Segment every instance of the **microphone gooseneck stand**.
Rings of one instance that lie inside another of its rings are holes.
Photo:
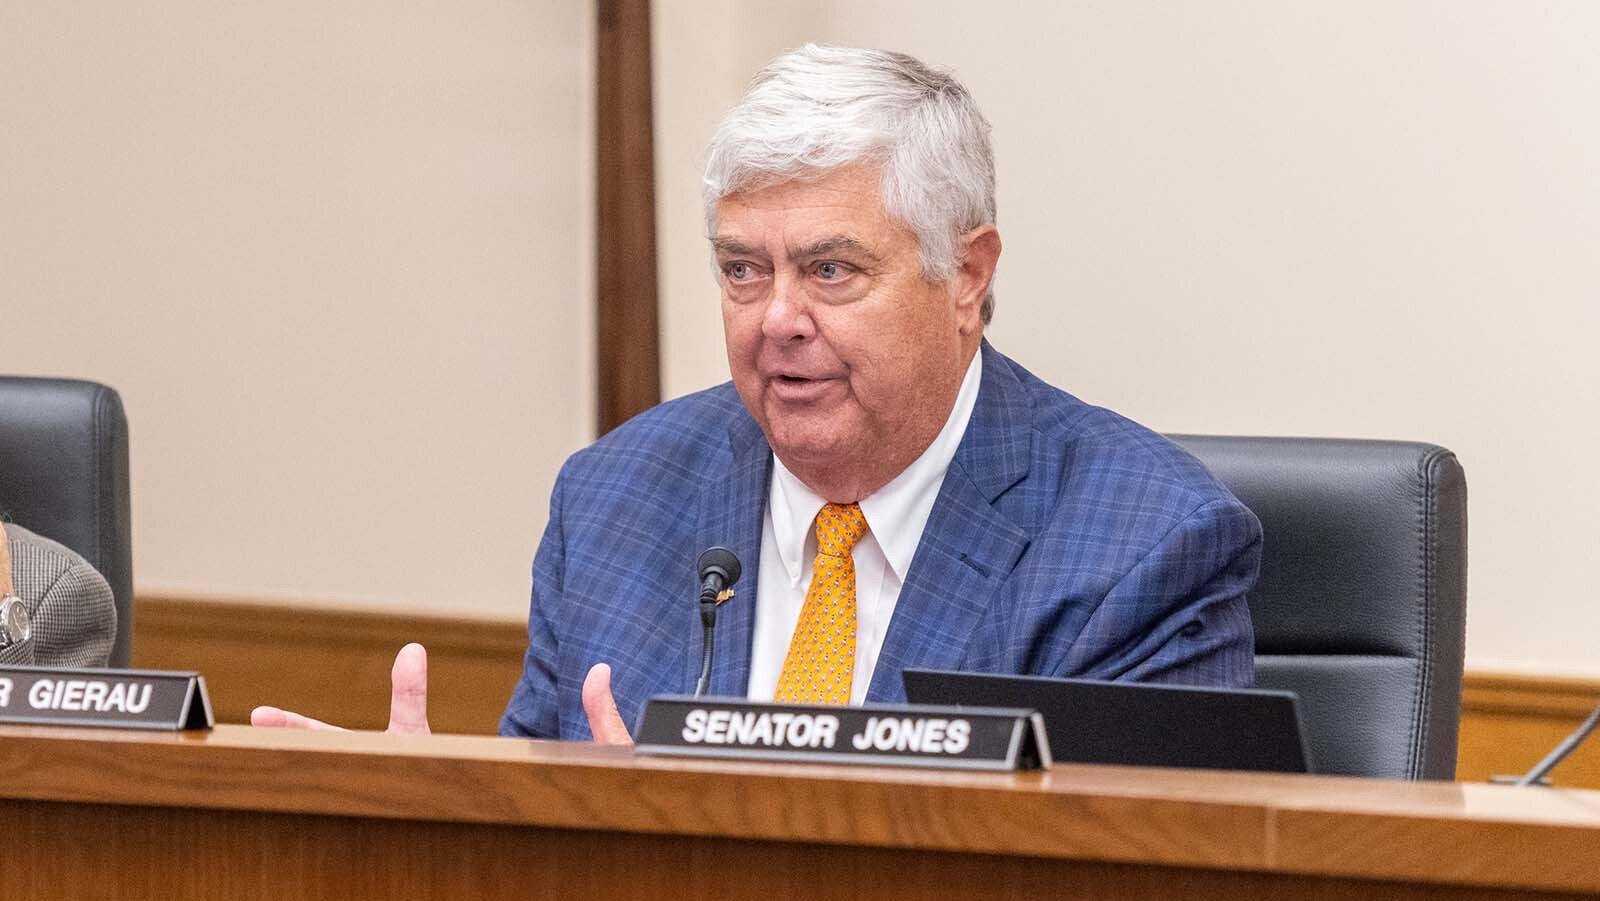
[[[1547,775],[1559,764],[1583,743],[1586,738],[1600,725],[1600,707],[1597,707],[1579,727],[1559,744],[1529,772],[1513,781],[1516,786],[1541,785],[1549,784],[1545,781]]]
[[[700,612],[703,631],[703,645],[700,671],[693,697],[701,697],[708,690],[713,658],[715,633],[714,629],[719,598],[723,592],[737,582],[741,573],[741,565],[737,556],[730,550],[724,547],[712,547],[701,554],[697,563],[701,587],[699,597]]]

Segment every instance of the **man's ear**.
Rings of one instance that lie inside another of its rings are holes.
[[[982,330],[981,308],[993,278],[1001,251],[1001,241],[997,228],[992,225],[982,225],[960,236],[961,249],[957,272],[953,280],[957,313],[963,336]]]

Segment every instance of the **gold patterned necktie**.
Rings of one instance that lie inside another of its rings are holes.
[[[855,661],[856,629],[856,572],[852,554],[853,547],[867,531],[867,524],[858,504],[840,505],[826,504],[818,514],[815,523],[818,550],[812,577],[776,688],[776,702],[848,704]]]

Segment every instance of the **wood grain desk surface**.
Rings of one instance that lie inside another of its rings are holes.
[[[202,808],[835,844],[1475,886],[1600,893],[1600,792],[1449,783],[1410,783],[1345,778],[1071,765],[1040,773],[990,774],[638,757],[627,749],[473,736],[409,736],[218,727],[208,733],[169,733],[0,726],[0,797],[56,802]]]

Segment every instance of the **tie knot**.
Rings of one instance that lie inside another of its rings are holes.
[[[816,532],[819,553],[836,557],[845,557],[849,555],[853,547],[867,531],[867,523],[859,505],[854,503],[847,505],[825,504],[816,517]]]

